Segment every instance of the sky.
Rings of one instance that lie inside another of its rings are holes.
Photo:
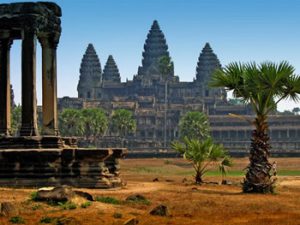
[[[118,66],[123,81],[130,80],[137,72],[138,66],[141,65],[143,46],[149,30],[154,20],[158,20],[160,26],[166,38],[169,47],[169,51],[175,66],[175,74],[179,76],[181,81],[192,81],[195,76],[196,66],[199,55],[206,42],[210,44],[223,66],[234,61],[244,62],[255,61],[259,63],[267,60],[277,62],[287,59],[296,69],[296,73],[300,75],[300,0],[191,0],[54,0],[62,9],[62,33],[58,48],[58,97],[68,96],[77,97],[77,88],[80,64],[84,53],[89,43],[93,44],[98,55],[103,69],[109,54],[112,54]],[[14,90],[16,103],[20,103],[21,95],[21,41],[15,41],[11,50],[11,80]],[[38,104],[41,104],[41,49],[38,45],[37,52],[37,82]],[[279,106],[279,111],[290,110],[300,105],[292,102],[282,102]],[[8,1],[2,0],[1,3],[10,3],[19,1]]]

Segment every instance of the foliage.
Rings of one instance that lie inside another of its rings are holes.
[[[299,101],[300,85],[300,78],[294,74],[295,70],[288,62],[283,61],[278,64],[270,62],[264,62],[258,65],[254,62],[245,64],[239,63],[231,63],[224,68],[216,71],[212,78],[211,87],[224,87],[228,91],[233,91],[234,98],[238,98],[246,103],[250,103],[256,116],[252,123],[256,129],[252,133],[250,153],[250,163],[247,169],[247,173],[243,185],[244,192],[254,192],[263,193],[272,192],[275,181],[271,173],[272,166],[268,160],[270,148],[268,130],[268,114],[276,109],[277,105],[281,100],[288,99],[295,101]]]
[[[217,161],[224,158],[224,157],[228,157],[222,145],[214,144],[211,138],[208,138],[202,141],[198,139],[190,139],[185,136],[183,143],[178,141],[172,143],[172,148],[176,151],[182,154],[184,158],[191,162],[195,171],[195,182],[199,184],[203,182],[203,176],[208,170],[208,166]]]
[[[198,139],[202,140],[209,137],[210,133],[210,128],[207,116],[204,113],[195,111],[190,111],[185,114],[180,120],[179,125],[180,137],[182,141],[186,136],[190,139]]]
[[[127,134],[135,132],[136,128],[136,121],[133,117],[133,115],[131,111],[124,109],[118,109],[114,111],[113,112],[111,119],[111,128],[113,132],[118,133],[121,137],[125,137]]]
[[[166,80],[167,80],[169,75],[174,71],[174,64],[169,56],[166,55],[159,58],[159,70],[162,75],[165,81]]]
[[[64,109],[62,112],[59,116],[59,121],[60,131],[63,136],[82,136],[84,133],[84,122],[82,114],[80,110],[68,108],[69,109]]]
[[[41,217],[40,223],[48,224],[53,222],[56,218],[50,217],[43,217],[42,219]]]
[[[39,194],[35,191],[36,192],[32,192],[30,196],[30,200],[35,201],[37,201],[38,195]]]
[[[25,221],[22,217],[18,216],[14,216],[16,217],[11,217],[9,221],[10,222],[14,224],[25,224]]]
[[[22,107],[19,105],[17,106],[12,109],[11,120],[12,124],[11,122],[11,134],[14,136],[16,136],[19,131],[21,127],[22,113]]]
[[[88,201],[86,202],[85,202],[81,204],[81,208],[89,208],[87,207],[91,206],[92,202]]]
[[[103,203],[114,204],[121,204],[121,201],[113,197],[97,196],[95,200]]]
[[[293,108],[292,112],[296,115],[299,115],[300,109],[299,107],[294,107],[296,108]]]
[[[58,202],[58,204],[62,209],[67,210],[72,210],[77,208],[76,204],[72,202],[68,201],[64,202]]]
[[[95,108],[87,108],[89,109],[85,109],[81,110],[82,117],[84,125],[84,133],[87,139],[93,138],[94,142],[95,142],[98,137],[103,136],[106,131],[108,127],[108,120],[103,110]]]
[[[225,179],[226,174],[227,176],[227,169],[228,167],[232,167],[233,165],[231,158],[229,156],[225,156],[221,161],[219,165],[219,171],[221,172],[222,176],[222,183]]]

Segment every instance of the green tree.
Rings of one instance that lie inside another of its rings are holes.
[[[166,148],[167,144],[167,104],[168,106],[167,102],[168,96],[167,97],[168,89],[168,82],[170,78],[170,76],[174,70],[174,65],[170,57],[166,55],[167,56],[164,56],[160,57],[159,62],[159,70],[163,78],[165,84],[164,97],[164,138],[164,148]]]
[[[190,111],[185,114],[180,120],[179,125],[179,129],[180,137],[183,141],[184,137],[188,137],[190,139],[200,139],[202,140],[208,138],[210,135],[210,129],[209,122],[207,117],[204,113],[196,111]]]
[[[252,134],[251,140],[250,155],[249,159],[250,163],[247,168],[247,172],[243,184],[243,192],[268,193],[273,192],[276,179],[272,173],[272,165],[268,160],[270,153],[270,148],[268,130],[268,114],[276,109],[277,105],[281,100],[290,98],[295,101],[299,100],[300,86],[300,78],[294,74],[295,69],[287,62],[281,62],[278,64],[270,62],[265,62],[258,65],[255,63],[231,63],[224,68],[216,71],[212,77],[211,87],[224,87],[228,91],[233,91],[234,97],[242,99],[245,103],[250,103],[256,115],[255,119],[251,122],[255,128]]]
[[[111,128],[113,132],[118,134],[119,136],[124,138],[124,137],[130,133],[134,133],[136,129],[136,120],[135,120],[131,111],[124,109],[118,109],[114,111],[113,111],[111,119]]]
[[[11,134],[12,136],[16,136],[18,133],[21,127],[22,111],[22,107],[19,105],[12,108],[12,110],[11,121],[12,119],[11,124]]]
[[[195,182],[200,185],[203,181],[203,175],[208,171],[208,167],[213,163],[218,161],[226,157],[228,157],[222,145],[214,144],[211,138],[208,138],[202,141],[198,139],[190,139],[185,137],[183,142],[172,142],[172,149],[182,154],[183,154],[184,158],[191,162],[195,171]]]
[[[228,167],[231,167],[233,164],[231,158],[229,156],[225,156],[221,161],[219,165],[219,171],[221,172],[222,176],[222,184],[226,184],[226,182],[225,178],[227,174]]]
[[[82,109],[81,112],[83,120],[84,126],[84,134],[86,138],[86,140],[88,140],[92,139],[95,145],[96,145],[96,141],[99,137],[103,136],[106,131],[108,127],[108,120],[103,110],[95,108],[89,108],[85,109]]]
[[[82,114],[80,110],[68,108],[69,109],[64,109],[59,115],[59,126],[62,136],[82,136],[84,133],[84,122]]]

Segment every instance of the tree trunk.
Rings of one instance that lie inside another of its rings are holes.
[[[257,116],[254,122],[256,129],[252,133],[250,152],[250,158],[249,156],[250,163],[247,168],[247,172],[243,184],[243,192],[248,193],[272,193],[274,190],[274,186],[275,180],[271,173],[272,166],[268,160],[269,155],[269,151],[271,147],[269,143],[269,137],[267,132],[268,130],[267,117],[263,115]]]
[[[164,103],[164,149],[167,149],[167,87],[168,83],[166,79],[165,84],[165,94],[164,98],[165,96]]]
[[[200,172],[196,171],[195,180],[196,184],[201,184],[203,182],[202,178],[202,174]]]

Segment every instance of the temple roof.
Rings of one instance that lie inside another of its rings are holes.
[[[158,63],[159,59],[163,56],[169,56],[168,47],[165,37],[159,26],[158,22],[155,19],[148,34],[144,46],[143,57],[142,62],[142,66],[139,67],[138,71],[138,75],[150,75],[154,73],[159,73],[158,67]]]
[[[114,59],[112,55],[109,55],[108,59],[107,60],[106,64],[103,71],[103,82],[109,81],[110,82],[116,82],[120,83],[121,81],[121,79],[119,71]]]
[[[102,73],[100,61],[96,52],[93,45],[89,44],[83,57],[82,60],[80,68],[80,80],[78,86],[80,86],[84,85],[84,86],[88,85],[92,87],[96,86],[100,86],[100,83],[102,79]]]
[[[219,59],[218,59],[216,54],[213,51],[209,43],[206,43],[199,56],[196,71],[196,77],[197,81],[207,83],[210,79],[212,74],[216,69],[221,68],[221,65]]]

